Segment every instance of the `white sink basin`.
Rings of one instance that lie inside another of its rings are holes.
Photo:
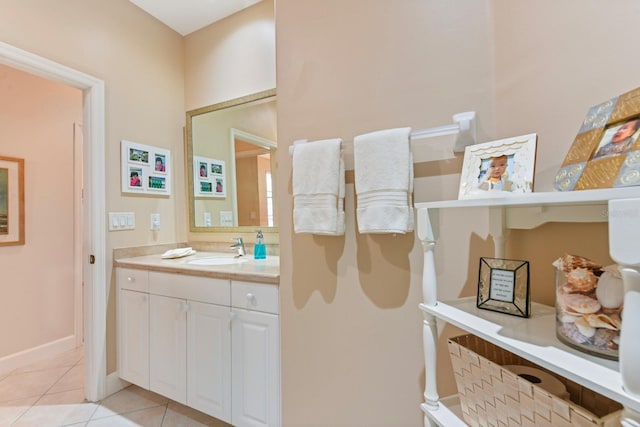
[[[249,261],[249,258],[221,257],[211,257],[209,258],[202,258],[191,260],[186,263],[192,265],[209,266],[229,265],[240,264]]]

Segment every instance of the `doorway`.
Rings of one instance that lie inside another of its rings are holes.
[[[84,340],[85,392],[88,401],[98,401],[105,397],[106,369],[106,303],[107,295],[106,272],[105,201],[104,126],[104,82],[91,76],[4,43],[0,42],[0,63],[26,72],[82,90],[83,98],[82,165],[83,200],[82,219],[82,244],[80,260],[82,280],[84,284],[83,319]]]

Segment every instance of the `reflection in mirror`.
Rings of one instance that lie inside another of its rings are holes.
[[[190,231],[252,231],[259,228],[266,232],[277,232],[274,225],[277,220],[274,186],[277,173],[275,151],[277,147],[275,89],[187,112],[187,167],[190,187],[189,194]]]

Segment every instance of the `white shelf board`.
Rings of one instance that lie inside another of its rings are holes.
[[[445,321],[556,373],[612,399],[636,411],[640,411],[640,400],[624,392],[618,362],[589,355],[567,346],[556,338],[555,308],[533,302],[529,319],[476,308],[476,297],[469,297],[450,302],[438,302],[436,306],[419,305],[421,309]]]
[[[462,418],[462,409],[461,409],[458,396],[454,395],[441,399],[437,409],[431,409],[424,403],[420,405],[423,412],[440,426],[445,427],[468,427],[468,424],[465,423]]]
[[[635,198],[640,197],[640,186],[633,187],[587,190],[559,192],[561,191],[547,192],[537,192],[518,194],[511,194],[502,197],[480,198],[457,200],[451,200],[427,202],[415,203],[415,209],[428,208],[451,208],[474,207],[510,207],[564,205],[599,204],[607,205],[608,200],[617,199]]]

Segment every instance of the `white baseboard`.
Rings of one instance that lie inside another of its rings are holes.
[[[76,338],[74,334],[30,349],[28,349],[0,358],[0,373],[7,373],[14,370],[46,359],[76,348]]]
[[[129,386],[131,383],[128,382],[122,379],[118,376],[118,372],[116,371],[106,376],[106,393],[105,397],[109,396]]]

